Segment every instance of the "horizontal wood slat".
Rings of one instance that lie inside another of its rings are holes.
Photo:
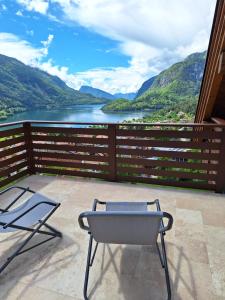
[[[51,136],[45,135],[47,136],[41,135],[32,135],[32,141],[37,142],[43,141],[44,142],[52,142],[71,143],[75,143],[92,144],[96,144],[105,145],[108,143],[108,139],[106,138],[99,138],[81,137],[72,137],[64,136],[66,137],[60,136]]]
[[[218,167],[218,164],[198,163],[187,162],[177,161],[157,160],[146,159],[122,158],[117,158],[117,164],[118,164],[141,165],[147,167],[164,167],[181,168],[199,170],[208,170],[206,171],[214,170],[216,171]]]
[[[0,138],[8,137],[11,136],[24,134],[24,130],[22,126],[21,128],[15,128],[7,130],[1,131],[0,132]]]
[[[10,184],[19,179],[27,175],[28,175],[28,171],[27,170],[23,170],[25,171],[22,171],[14,175],[0,181],[0,188],[1,188],[7,185],[8,184]]]
[[[4,170],[1,170],[0,168],[0,177],[4,177],[10,175],[11,173],[19,171],[21,169],[28,167],[27,163],[26,161],[21,163],[11,166],[13,167],[8,167]]]
[[[108,179],[109,177],[109,175],[104,173],[105,174],[100,173],[90,172],[77,171],[73,170],[59,169],[47,168],[43,168],[35,167],[35,170],[40,173],[46,173],[51,174],[64,175],[73,176],[88,177],[95,178]]]
[[[105,129],[79,128],[72,128],[54,127],[36,127],[32,126],[32,133],[48,133],[53,134],[51,133],[58,134],[67,134],[72,135],[70,134],[89,135],[107,135],[109,130]]]
[[[197,131],[198,130],[188,131],[168,130],[117,130],[116,133],[117,133],[117,137],[121,136],[122,137],[144,137],[165,138],[189,138],[212,139],[218,139],[222,138],[223,134],[223,131],[219,132],[215,132],[211,130]]]
[[[15,146],[17,144],[21,144],[23,143],[24,145],[25,141],[23,136],[19,136],[21,137],[17,137],[5,140],[6,141],[0,141],[0,149],[3,148],[10,146]]]
[[[143,140],[137,139],[117,139],[117,145],[135,146],[152,147],[158,147],[173,148],[202,149],[202,150],[209,149],[220,149],[221,145],[220,144],[222,143],[212,142],[214,143],[208,142],[197,142],[191,141],[193,142],[185,141],[164,141],[141,139]]]
[[[213,160],[218,161],[220,156],[218,155],[220,154],[212,153],[192,152],[190,150],[186,152],[177,151],[159,150],[147,150],[137,149],[121,148],[117,148],[117,154],[120,155],[130,155],[148,157],[158,157],[179,158],[185,159],[202,160]]]
[[[93,164],[87,163],[81,163],[70,161],[49,160],[42,160],[38,159],[34,161],[35,165],[50,166],[58,166],[68,168],[75,168],[88,169],[97,170],[108,171],[109,169],[109,167],[110,166],[97,163]]]
[[[54,158],[59,159],[76,160],[89,161],[104,162],[108,162],[108,158],[104,156],[89,155],[71,154],[59,153],[55,152],[55,153],[46,152],[42,152],[34,151],[33,154],[34,157],[43,158]]]
[[[0,162],[0,164],[1,168],[7,166],[9,166],[10,165],[26,159],[27,158],[26,153],[24,153],[22,154],[13,156]]]
[[[119,181],[123,181],[138,182],[143,183],[160,185],[169,186],[173,186],[180,187],[184,188],[184,187],[188,188],[201,189],[209,190],[213,190],[215,189],[215,185],[213,184],[203,183],[191,181],[180,181],[168,180],[160,179],[148,178],[140,177],[124,176],[118,175],[117,178]]]
[[[21,146],[13,147],[12,147],[8,149],[1,151],[0,152],[0,159],[11,155],[14,155],[21,152],[26,151],[26,149],[25,145],[19,145]]]
[[[216,180],[216,175],[212,174],[196,173],[191,172],[173,171],[158,169],[139,168],[125,167],[117,167],[118,172],[121,173],[126,173],[143,174],[154,175],[152,176],[172,177],[181,179],[184,178],[194,179],[209,180]]]
[[[34,149],[43,150],[52,150],[56,151],[73,152],[84,152],[101,153],[107,153],[109,152],[109,148],[107,147],[87,146],[83,146],[60,144],[36,144],[37,143],[33,144],[33,146]]]

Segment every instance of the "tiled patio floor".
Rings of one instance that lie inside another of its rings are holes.
[[[193,191],[133,184],[112,183],[95,180],[78,179],[44,176],[32,176],[22,180],[19,184],[40,191],[45,195],[63,203],[49,223],[63,232],[63,239],[54,240],[16,258],[0,277],[0,299],[52,300],[83,299],[82,292],[88,242],[88,234],[79,228],[77,219],[80,212],[91,209],[94,198],[105,200],[142,201],[160,199],[162,210],[170,212],[173,216],[175,221],[173,229],[166,236],[166,241],[173,293],[173,299],[202,299],[206,300],[225,299],[225,196],[211,192]],[[159,261],[156,250],[148,247],[128,246],[108,246],[100,245],[90,275],[89,291],[92,299],[99,300],[150,300],[166,299],[164,274]],[[0,256],[1,262],[10,254],[16,243],[20,243],[25,233],[14,233],[0,235]],[[8,202],[10,197],[0,199],[1,208]]]

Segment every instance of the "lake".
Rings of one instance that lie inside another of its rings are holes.
[[[101,122],[112,123],[121,122],[125,120],[129,120],[135,118],[140,118],[146,115],[148,113],[140,112],[129,112],[109,113],[103,112],[101,109],[102,105],[79,105],[75,106],[61,109],[41,110],[34,110],[16,114],[4,120],[1,120],[1,123],[12,122],[24,120],[41,120],[54,121],[77,122],[84,122],[103,123]]]

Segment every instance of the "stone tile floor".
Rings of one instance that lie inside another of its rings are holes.
[[[63,232],[63,239],[56,239],[18,257],[10,265],[0,276],[0,299],[14,300],[18,299],[79,300],[83,299],[82,293],[88,243],[88,234],[79,228],[77,219],[80,212],[91,209],[93,199],[120,201],[150,201],[156,198],[160,199],[162,210],[170,212],[175,220],[173,229],[166,236],[166,241],[173,293],[173,299],[179,300],[198,299],[206,300],[225,299],[225,196],[211,192],[197,191],[124,183],[113,183],[89,179],[42,176],[35,175],[26,178],[18,183],[23,186],[27,186],[63,204],[48,222]],[[166,299],[165,278],[155,249],[150,247],[107,245],[100,245],[90,275],[89,291],[91,300],[133,300]],[[0,258],[2,262],[22,240],[25,233],[2,234],[0,238]],[[0,199],[1,207],[5,206],[14,194],[10,192],[6,197]]]

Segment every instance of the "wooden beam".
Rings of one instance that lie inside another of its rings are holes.
[[[217,0],[217,3],[213,23],[208,50],[205,68],[199,98],[198,104],[195,117],[195,122],[202,122],[211,118],[217,98],[223,77],[222,68],[224,61],[223,54],[221,58],[221,53],[225,52],[225,0]],[[221,72],[218,72],[220,63],[221,65]]]
[[[211,120],[216,124],[221,125],[225,125],[225,120],[221,118],[212,117]]]
[[[225,51],[224,51],[220,54],[219,63],[218,72],[219,74],[223,74],[224,76],[225,72]]]

